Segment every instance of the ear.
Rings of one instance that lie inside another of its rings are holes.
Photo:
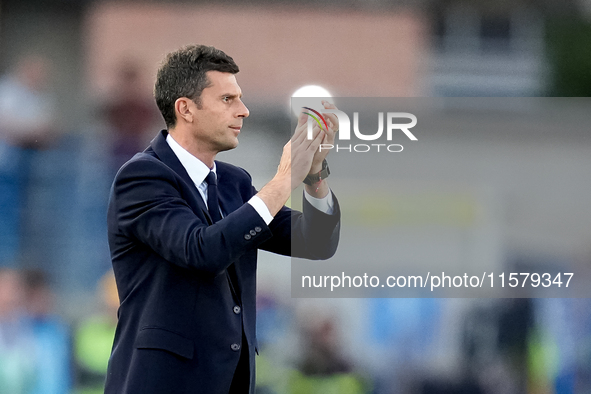
[[[188,123],[192,123],[194,121],[195,113],[195,106],[193,101],[185,97],[180,97],[175,102],[175,110],[177,121],[181,120],[181,119]]]

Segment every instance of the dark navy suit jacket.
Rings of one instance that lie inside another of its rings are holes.
[[[340,211],[335,197],[335,211],[331,216],[316,210],[304,199],[303,214],[284,207],[268,226],[251,205],[246,203],[256,193],[249,174],[239,167],[216,161],[220,204],[225,218],[213,225],[206,207],[195,185],[165,140],[167,132],[163,130],[145,151],[137,154],[119,170],[112,187],[108,213],[108,232],[111,254],[120,300],[119,318],[107,377],[105,394],[190,393],[227,394],[239,359],[240,347],[248,346],[251,375],[250,393],[254,393],[254,354],[258,351],[255,333],[255,300],[257,249],[313,259],[325,259],[333,255],[338,244]],[[233,264],[237,279],[230,283],[227,268]],[[242,341],[243,330],[248,343]]]

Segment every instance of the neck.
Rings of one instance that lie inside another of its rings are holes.
[[[216,154],[210,150],[207,150],[204,146],[200,145],[192,138],[190,138],[189,132],[184,132],[176,128],[169,128],[169,133],[179,145],[205,164],[211,169],[213,168]]]

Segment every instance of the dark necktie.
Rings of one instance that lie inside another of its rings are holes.
[[[216,175],[213,171],[210,171],[206,178],[206,181],[208,184],[207,194],[208,210],[213,223],[215,223],[222,219],[220,211]]]

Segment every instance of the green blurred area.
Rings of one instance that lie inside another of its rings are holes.
[[[548,95],[555,97],[586,97],[591,96],[591,21],[571,17],[571,18],[550,19],[547,24],[546,34],[547,52],[550,70],[549,87]]]

